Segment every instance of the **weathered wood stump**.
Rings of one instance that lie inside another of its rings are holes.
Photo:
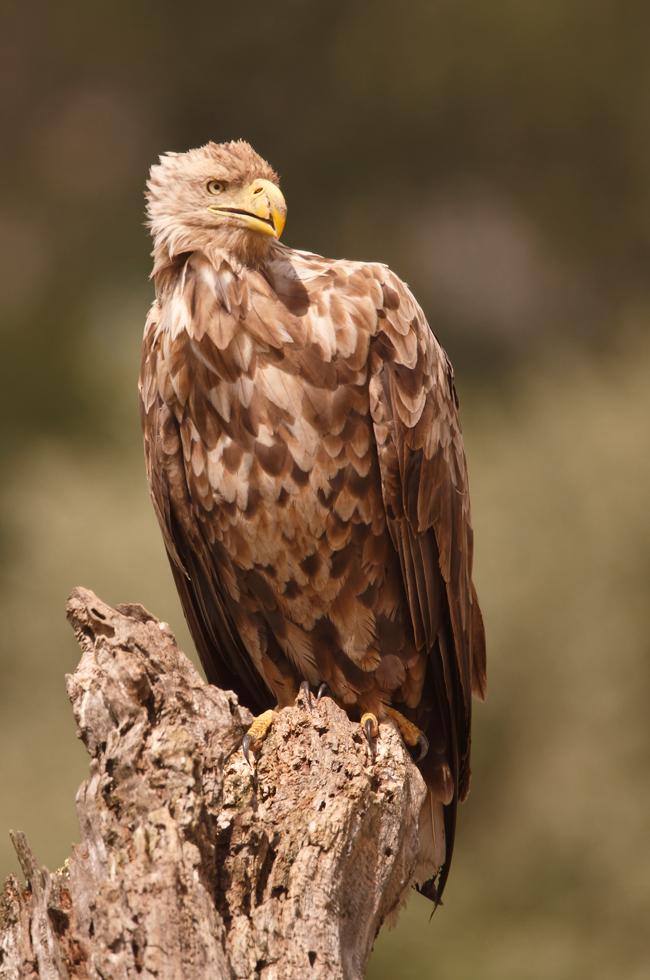
[[[5,978],[183,978],[360,978],[380,925],[406,898],[418,857],[417,823],[425,786],[396,732],[384,726],[374,764],[358,727],[327,697],[311,707],[302,699],[279,714],[253,772],[238,748],[251,717],[232,694],[206,684],[176,644],[170,630],[137,604],[112,608],[86,589],[73,591],[67,613],[83,652],[80,665],[66,681],[79,732],[91,758],[89,775],[76,796],[81,839],[63,868],[53,873],[38,864],[22,834],[13,837],[27,885],[9,877],[0,899],[0,977]]]

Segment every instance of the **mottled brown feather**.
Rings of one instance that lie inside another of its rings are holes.
[[[472,692],[485,695],[485,646],[482,620],[471,578],[472,546],[467,475],[451,366],[407,287],[384,266],[331,260],[269,242],[264,254],[248,245],[239,255],[205,235],[191,249],[181,233],[178,255],[162,231],[156,239],[156,298],[145,329],[140,387],[147,470],[153,501],[184,610],[209,681],[235,689],[243,703],[259,712],[274,703],[289,704],[302,680],[327,684],[334,697],[356,717],[369,710],[384,718],[387,704],[399,709],[427,734],[431,750],[420,765],[436,802],[445,807],[446,857],[439,881],[422,887],[425,893],[438,898],[449,870],[457,804],[468,792]],[[239,170],[255,173],[255,160],[247,155]],[[166,174],[156,172],[154,195]],[[241,256],[256,255],[253,265]]]

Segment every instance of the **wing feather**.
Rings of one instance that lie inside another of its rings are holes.
[[[219,687],[238,691],[241,701],[257,714],[273,703],[273,698],[242,642],[235,620],[232,599],[224,585],[211,547],[202,535],[202,523],[193,515],[183,456],[181,433],[176,419],[149,383],[156,372],[156,353],[152,343],[153,331],[146,331],[143,351],[140,390],[146,466],[152,500],[161,529],[168,557],[185,616],[208,680]]]
[[[446,804],[445,817],[447,844],[446,862],[437,886],[439,895],[447,877],[453,846],[456,806],[468,792],[472,693],[485,697],[485,640],[481,615],[471,578],[473,545],[466,464],[451,365],[406,286],[386,269],[381,268],[384,305],[379,311],[370,385],[371,405],[383,493],[390,534],[399,557],[416,645],[429,651],[428,677],[415,716],[430,738],[432,749],[423,769],[435,798]],[[451,799],[445,766],[451,770],[455,790]]]
[[[421,766],[432,795],[432,826],[444,807],[446,858],[439,880],[423,884],[424,893],[439,898],[448,873],[454,841],[456,806],[468,792],[472,692],[485,696],[485,642],[481,615],[471,577],[473,544],[466,467],[451,365],[407,287],[383,266],[338,262],[276,248],[276,259],[261,273],[249,270],[246,288],[228,291],[227,303],[204,279],[207,273],[196,256],[184,269],[181,299],[168,301],[166,328],[159,334],[151,321],[146,328],[141,393],[147,467],[152,496],[183,607],[209,680],[243,693],[248,706],[259,712],[273,701],[259,670],[261,661],[277,673],[285,661],[316,677],[321,649],[302,633],[288,632],[280,614],[259,593],[263,576],[234,576],[222,533],[227,527],[229,547],[247,569],[248,546],[230,520],[236,507],[251,507],[247,470],[240,463],[245,448],[262,492],[277,503],[289,478],[302,488],[315,450],[314,432],[322,433],[322,484],[334,492],[325,527],[328,547],[341,554],[367,504],[360,486],[378,464],[386,525],[400,566],[394,568],[394,608],[410,617],[417,654],[407,671],[399,661],[385,664],[385,684],[404,675],[401,704],[429,738],[431,749]],[[380,656],[369,643],[376,630],[376,610],[359,611],[343,598],[332,607],[340,631],[350,639],[351,649],[335,663],[342,685],[352,676],[346,700],[353,704],[379,662],[356,664],[357,652]],[[341,454],[356,477],[355,486],[333,486]],[[190,344],[182,324],[188,319],[202,321]],[[267,647],[262,651],[256,629],[269,625]],[[218,453],[211,432],[217,422],[223,437]],[[367,436],[368,397],[375,443]],[[363,419],[356,430],[349,421],[356,411]],[[213,500],[217,476],[220,503],[217,514]],[[283,641],[271,650],[274,635]],[[253,598],[245,609],[246,589]],[[383,534],[383,513],[376,532]]]

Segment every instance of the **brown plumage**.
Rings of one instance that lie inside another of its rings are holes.
[[[485,693],[485,645],[481,615],[472,582],[472,538],[466,466],[451,365],[407,287],[384,265],[328,259],[282,246],[277,239],[284,223],[284,204],[273,170],[245,143],[238,141],[165,156],[152,169],[147,192],[157,294],[145,327],[140,387],[147,471],[153,500],[182,604],[209,681],[234,690],[255,713],[294,701],[300,682],[324,683],[353,719],[371,711],[381,720],[390,704],[425,732],[431,748],[419,765],[430,788],[423,828],[422,891],[438,898],[446,880],[453,845],[456,804],[466,796],[469,783],[471,696]]]

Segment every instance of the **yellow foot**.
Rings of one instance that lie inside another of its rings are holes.
[[[270,709],[255,717],[244,738],[242,744],[242,748],[245,759],[251,766],[250,753],[257,754],[273,723],[276,713],[276,709]]]
[[[370,749],[373,762],[376,756],[376,742],[379,732],[379,724],[375,715],[369,712],[362,714],[360,722]]]
[[[385,710],[386,716],[393,721],[400,732],[406,745],[418,751],[415,761],[418,762],[425,756],[428,751],[429,745],[427,738],[412,722],[399,712],[391,707],[386,706]]]

